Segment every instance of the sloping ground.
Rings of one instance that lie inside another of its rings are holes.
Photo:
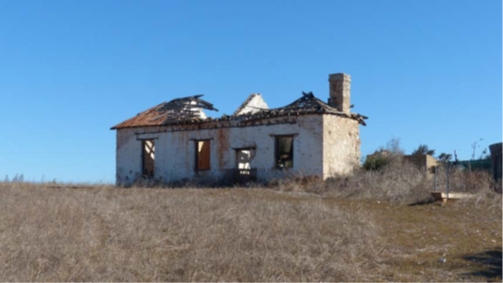
[[[501,202],[480,198],[471,202],[461,202],[450,204],[399,205],[381,201],[341,199],[301,193],[290,193],[259,189],[120,189],[101,187],[52,188],[38,185],[0,183],[0,281],[489,281],[501,281]]]
[[[374,201],[360,202],[361,210],[367,212],[373,216],[374,223],[383,229],[386,248],[380,255],[382,259],[381,274],[386,281],[501,281],[502,236],[501,203],[487,202],[480,200],[467,203],[449,203],[442,205],[435,203],[419,205],[393,205]],[[346,201],[339,200],[335,203],[348,205]]]

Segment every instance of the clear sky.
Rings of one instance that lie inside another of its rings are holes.
[[[368,125],[360,127],[362,155],[367,155],[396,137],[408,153],[422,143],[438,152],[452,153],[456,150],[460,159],[469,159],[472,154],[472,143],[478,140],[477,156],[488,145],[502,140],[502,8],[500,0],[381,1],[371,0],[284,1],[274,0],[187,0],[135,1],[117,0],[45,1],[0,0],[0,126],[0,178],[21,174],[30,181],[113,182],[115,177],[115,132],[109,128],[146,109],[173,98],[203,93],[220,111],[216,115],[231,114],[250,93],[261,92],[270,107],[284,106],[300,97],[302,91],[311,91],[324,102],[328,97],[328,73],[345,72],[352,76],[351,93],[353,111],[369,116]]]

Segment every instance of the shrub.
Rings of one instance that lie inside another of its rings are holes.
[[[367,156],[364,163],[362,167],[366,170],[380,170],[392,162],[396,159],[401,159],[402,156],[403,158],[404,152],[400,145],[400,140],[396,138],[391,139],[384,148],[382,147],[378,150],[371,154]]]
[[[390,158],[386,156],[380,155],[369,155],[365,160],[363,167],[366,170],[379,170],[383,168],[385,166],[390,163]]]

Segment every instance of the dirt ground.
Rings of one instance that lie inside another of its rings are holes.
[[[482,203],[476,204],[472,202],[464,204],[449,202],[445,204],[437,203],[399,205],[376,201],[362,201],[332,200],[336,205],[355,207],[373,216],[376,225],[382,228],[386,247],[381,256],[383,265],[382,273],[386,281],[501,281],[502,271],[502,232],[501,207],[488,207]]]

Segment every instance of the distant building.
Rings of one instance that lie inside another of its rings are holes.
[[[424,172],[428,178],[432,178],[434,175],[434,168],[438,165],[438,161],[432,156],[427,154],[415,154],[413,155],[405,155],[404,158],[406,161],[410,162],[415,165],[419,168],[424,171]]]
[[[491,166],[493,174],[494,179],[497,180],[501,180],[502,178],[502,151],[503,151],[502,147],[502,143],[500,142],[501,143],[496,143],[489,146],[491,154]]]
[[[350,75],[340,73],[329,75],[329,96],[328,103],[323,102],[310,93],[306,93],[292,103],[280,108],[270,110],[260,94],[251,94],[231,116],[225,115],[219,118],[208,118],[202,109],[219,111],[210,103],[201,99],[201,95],[176,99],[162,103],[139,114],[113,127],[117,132],[116,165],[116,184],[121,185],[128,185],[143,179],[152,179],[164,182],[191,180],[201,182],[224,179],[247,180],[265,180],[290,176],[308,177],[312,176],[324,179],[340,174],[348,174],[359,164],[360,154],[359,124],[365,125],[366,117],[350,111]]]

